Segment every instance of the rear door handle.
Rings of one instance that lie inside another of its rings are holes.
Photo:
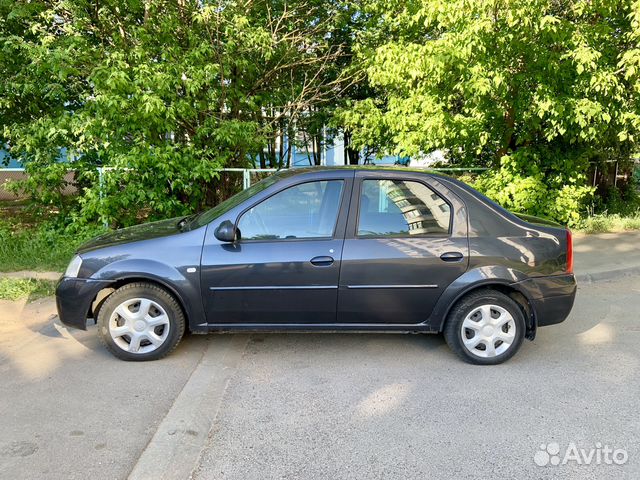
[[[309,261],[314,265],[317,266],[328,266],[332,264],[333,264],[334,260],[335,259],[329,256],[318,256],[313,258]]]
[[[450,262],[455,262],[459,261],[463,259],[463,254],[460,252],[444,252],[440,257],[443,261]]]

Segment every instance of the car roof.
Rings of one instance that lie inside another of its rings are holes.
[[[396,173],[401,172],[423,173],[425,174],[449,177],[446,174],[426,168],[415,168],[400,166],[390,166],[347,165],[343,166],[320,166],[294,167],[287,169],[282,169],[277,172],[280,176],[287,177],[299,174],[308,173],[314,173],[326,171],[338,171],[342,170],[355,171],[384,171]]]

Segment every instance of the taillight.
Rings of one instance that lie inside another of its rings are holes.
[[[567,250],[567,262],[566,269],[567,273],[573,273],[573,246],[572,233],[568,228],[566,232]]]

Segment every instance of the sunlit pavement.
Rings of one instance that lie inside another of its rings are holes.
[[[238,343],[242,350],[223,394],[211,431],[193,474],[196,479],[351,478],[628,478],[640,478],[640,417],[637,413],[640,357],[640,279],[626,278],[620,281],[581,286],[573,313],[564,324],[540,329],[535,342],[525,342],[520,352],[506,364],[495,367],[474,367],[457,360],[439,336],[358,334],[260,334]],[[0,478],[126,478],[152,442],[152,438],[207,349],[215,352],[226,336],[189,336],[172,356],[155,363],[124,363],[110,356],[97,341],[95,327],[86,332],[68,330],[57,323],[51,299],[27,305],[0,302]],[[623,465],[592,464],[536,465],[534,458],[543,445],[558,444],[560,458],[571,443],[586,450],[606,445],[627,451],[628,459]]]
[[[619,274],[625,273],[640,276],[640,232],[634,230],[633,232],[593,234],[588,235],[578,234],[574,236],[575,272],[578,279],[584,283],[594,280],[609,279],[616,279]]]
[[[159,363],[126,363],[113,358],[99,343],[94,325],[88,332],[68,330],[58,323],[52,298],[27,305],[23,303],[0,302],[0,479],[114,479],[126,477],[201,357],[208,337],[188,337],[175,354]]]
[[[253,335],[235,378],[230,384],[211,437],[194,476],[199,479],[327,478],[331,479],[515,478],[640,478],[640,416],[638,412],[640,344],[640,279],[581,287],[573,314],[564,324],[540,329],[535,342],[526,342],[517,356],[498,367],[473,367],[457,360],[439,336],[375,335],[353,334],[345,335]],[[571,443],[588,450],[598,445],[625,449],[629,458],[623,466],[609,465],[580,465],[570,461],[563,465],[537,466],[533,458],[543,445],[558,443],[562,454]]]

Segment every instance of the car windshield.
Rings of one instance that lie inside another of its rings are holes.
[[[230,210],[251,197],[264,190],[275,183],[280,179],[280,174],[277,173],[264,179],[222,202],[216,206],[195,216],[191,221],[191,228],[197,228],[206,225],[216,218]]]

